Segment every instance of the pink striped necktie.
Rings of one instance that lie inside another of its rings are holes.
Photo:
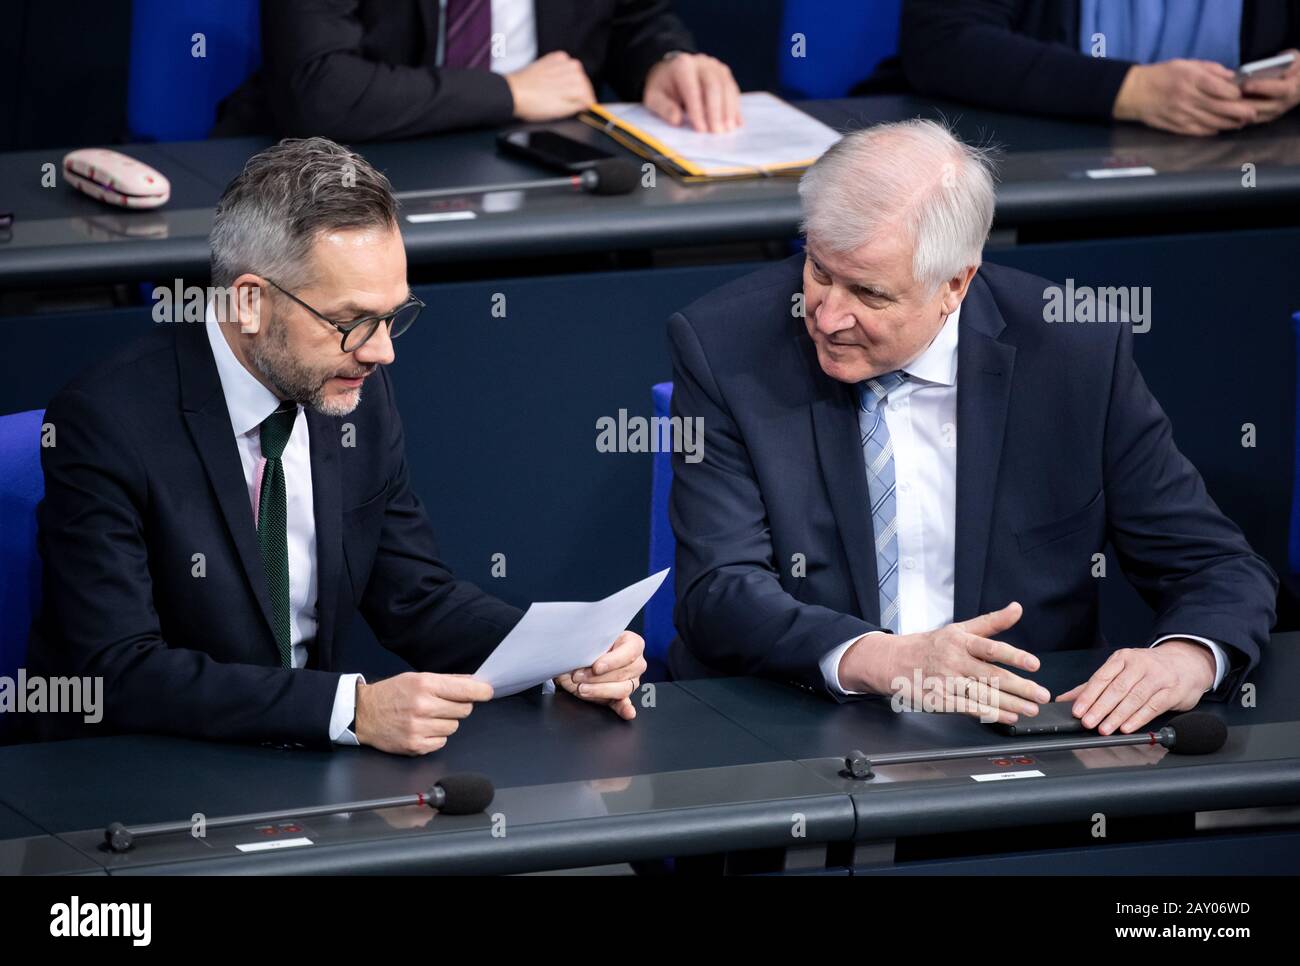
[[[492,25],[491,0],[447,0],[444,66],[452,68],[471,69],[490,69],[491,37]]]

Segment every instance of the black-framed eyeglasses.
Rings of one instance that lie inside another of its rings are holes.
[[[267,282],[322,321],[334,327],[341,335],[341,349],[345,352],[354,352],[367,342],[374,334],[382,322],[388,325],[390,338],[395,339],[409,329],[425,306],[424,302],[414,295],[391,312],[365,317],[348,322],[339,322],[327,317],[274,281],[266,277]]]

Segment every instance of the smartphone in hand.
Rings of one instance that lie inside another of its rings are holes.
[[[1284,74],[1295,61],[1296,55],[1293,51],[1241,65],[1236,72],[1236,80],[1238,84],[1250,79],[1269,79],[1278,77]]]

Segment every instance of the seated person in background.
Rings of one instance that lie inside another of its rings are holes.
[[[740,125],[739,89],[727,65],[695,50],[692,38],[666,0],[277,0],[261,4],[263,68],[221,104],[213,136],[260,134],[327,137],[350,142],[406,138],[459,128],[502,125],[512,121],[543,122],[574,116],[597,100],[592,84],[609,83],[623,100],[639,101],[673,125],[688,121],[698,131],[726,132]]]
[[[1300,57],[1281,78],[1234,82],[1234,72],[1241,64],[1271,56],[1300,45],[1300,0],[903,0],[898,59],[886,62],[860,91],[883,90],[898,85],[900,68],[907,87],[923,95],[956,99],[994,109],[1074,118],[1129,120],[1181,134],[1208,135],[1274,119],[1300,103]],[[1104,36],[1104,55],[1098,56],[1097,34]]]
[[[38,724],[46,738],[133,732],[317,746],[360,743],[393,753],[422,754],[439,749],[491,687],[469,677],[521,617],[521,612],[455,577],[438,557],[428,518],[409,481],[402,426],[387,365],[394,360],[393,338],[411,325],[421,306],[408,289],[405,255],[389,181],[360,157],[323,138],[284,142],[253,157],[220,200],[211,237],[213,292],[204,323],[173,320],[75,380],[53,400],[44,418],[55,427],[57,444],[42,449],[46,493],[37,513],[45,599],[30,639],[29,665],[36,675],[104,677],[104,725],[88,728],[79,716],[44,714]],[[629,697],[645,667],[641,637],[625,632],[593,666],[561,675],[555,683],[584,700],[606,704],[623,719],[636,716]],[[345,629],[359,610],[381,643],[417,669],[372,684],[338,669]]]
[[[1050,281],[980,261],[994,213],[994,181],[988,159],[929,120],[879,125],[846,137],[807,171],[801,184],[808,252],[709,294],[670,319],[674,417],[703,419],[703,459],[690,463],[675,453],[670,508],[677,546],[674,676],[764,675],[828,695],[895,694],[919,705],[1014,720],[1050,698],[1045,689],[1014,672],[1038,670],[1036,651],[1103,647],[1095,556],[1113,544],[1124,572],[1156,612],[1148,645],[1118,649],[1090,679],[1060,696],[1089,727],[1130,733],[1161,713],[1232,694],[1258,658],[1273,623],[1277,578],[1210,498],[1200,476],[1173,444],[1171,425],[1134,365],[1132,325],[1123,322],[1049,323],[1044,310]],[[1214,405],[1213,374],[1207,374],[1207,405]]]

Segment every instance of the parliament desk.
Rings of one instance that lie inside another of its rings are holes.
[[[969,141],[999,147],[1003,152],[995,228],[1004,241],[1025,237],[1069,238],[1092,233],[1153,233],[1158,218],[1186,230],[1216,227],[1227,217],[1234,227],[1273,224],[1300,204],[1300,120],[1295,113],[1266,126],[1206,139],[1181,137],[1129,125],[1102,125],[1009,115],[906,96],[884,96],[846,100],[804,102],[802,108],[840,131],[916,116],[948,118]],[[412,266],[514,261],[790,239],[796,235],[800,216],[795,179],[782,177],[687,186],[660,172],[654,185],[623,196],[597,198],[567,189],[493,193],[406,203],[402,226]],[[172,182],[172,200],[156,211],[122,211],[78,194],[61,182],[45,187],[45,165],[59,167],[63,151],[29,151],[0,155],[0,211],[14,214],[13,228],[0,236],[0,287],[183,278],[198,284],[208,271],[207,236],[219,194],[252,154],[272,141],[247,138],[120,146],[121,150],[162,171]],[[474,131],[398,142],[357,145],[360,151],[387,174],[398,192],[543,179],[552,175],[496,152],[492,131]],[[604,135],[573,119],[554,127],[628,155]],[[435,215],[446,220],[411,222],[410,217]]]
[[[1300,873],[1300,691],[1300,633],[1276,634],[1245,692],[1223,703],[1204,702],[1198,710],[1216,713],[1229,725],[1229,738],[1222,751],[1202,757],[1176,755],[1159,746],[1135,746],[879,767],[872,781],[843,778],[844,756],[853,749],[877,754],[982,746],[1003,741],[972,717],[894,712],[880,701],[860,701],[827,713],[824,699],[753,678],[683,682],[689,691],[854,799],[856,845],[848,861],[858,873],[1175,874],[1209,872]],[[1041,654],[1043,667],[1034,677],[1055,696],[1086,680],[1105,655],[1084,650]]]
[[[845,754],[970,747],[1004,740],[970,718],[895,711],[877,699],[839,704],[786,686],[752,679],[719,679],[656,685],[631,724],[563,695],[524,694],[479,707],[443,751],[415,760],[354,748],[310,752],[128,735],[0,749],[0,873],[509,873],[718,855],[716,869],[873,874],[1035,872],[1072,874],[1278,872],[1300,871],[1300,703],[1292,684],[1300,673],[1300,634],[1276,636],[1248,690],[1227,703],[1203,706],[1231,725],[1226,747],[1205,757],[1181,757],[1157,747],[1048,752],[1005,759],[970,758],[929,765],[880,766],[872,780],[848,780],[839,774]],[[443,775],[470,770],[486,773],[498,786],[494,802],[479,816],[445,816],[415,806],[231,828],[139,839],[129,852],[114,854],[102,848],[104,827],[295,809],[424,791]],[[1106,656],[1101,652],[1046,653],[1037,679],[1055,693],[1080,681]]]
[[[236,872],[309,873],[514,872],[704,852],[779,847],[790,843],[792,815],[804,815],[809,842],[822,842],[851,837],[854,821],[851,802],[801,765],[773,754],[766,744],[673,684],[655,685],[653,704],[628,725],[604,708],[580,703],[566,695],[523,694],[478,708],[443,751],[415,760],[358,748],[310,751],[203,743],[164,738],[126,736],[0,749],[0,797],[109,872]],[[498,786],[487,814],[445,817],[420,806],[301,821],[302,831],[276,831],[280,839],[310,837],[313,846],[241,853],[238,847],[265,841],[255,828],[213,830],[202,840],[185,834],[140,842],[128,854],[112,855],[99,851],[104,826],[118,820],[128,825],[329,804],[427,791],[441,776],[466,771],[483,772]],[[11,845],[3,872],[43,871],[44,865],[12,865],[30,854]],[[50,846],[40,838],[39,861],[47,861]],[[67,794],[74,783],[85,793]]]

